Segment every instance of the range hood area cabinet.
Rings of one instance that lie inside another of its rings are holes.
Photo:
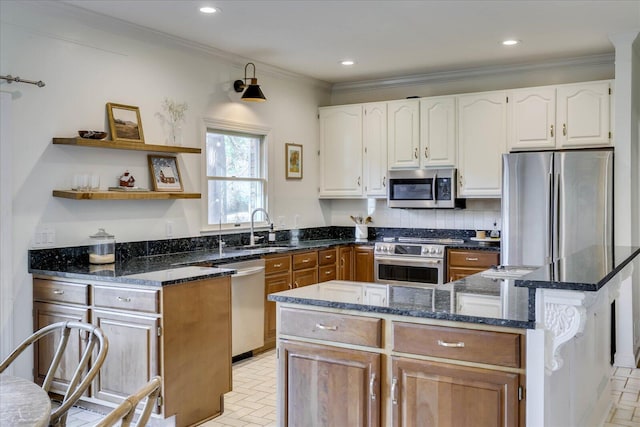
[[[611,127],[611,100],[613,83],[609,81],[521,89],[508,92],[510,106],[509,110],[510,120],[509,151],[527,150],[546,150],[613,146]]]

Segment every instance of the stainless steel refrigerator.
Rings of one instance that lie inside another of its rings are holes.
[[[603,248],[613,245],[613,150],[576,150],[572,151],[514,153],[503,155],[502,218],[501,261],[502,265],[544,265],[595,245]]]

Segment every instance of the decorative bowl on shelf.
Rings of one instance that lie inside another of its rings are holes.
[[[98,140],[106,138],[107,134],[107,132],[100,131],[84,130],[79,130],[78,133],[80,137],[88,139],[94,139]]]

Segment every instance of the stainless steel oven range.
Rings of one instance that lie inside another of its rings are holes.
[[[457,239],[436,239],[399,237],[391,241],[376,242],[374,252],[374,282],[393,284],[400,284],[416,286],[430,286],[444,283],[444,261],[446,244],[462,243],[464,241]]]

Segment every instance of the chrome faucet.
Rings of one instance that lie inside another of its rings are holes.
[[[249,245],[254,247],[256,238],[254,234],[254,217],[256,212],[261,211],[263,212],[266,218],[266,222],[271,223],[268,213],[264,208],[257,208],[252,211],[251,216],[250,242]]]

